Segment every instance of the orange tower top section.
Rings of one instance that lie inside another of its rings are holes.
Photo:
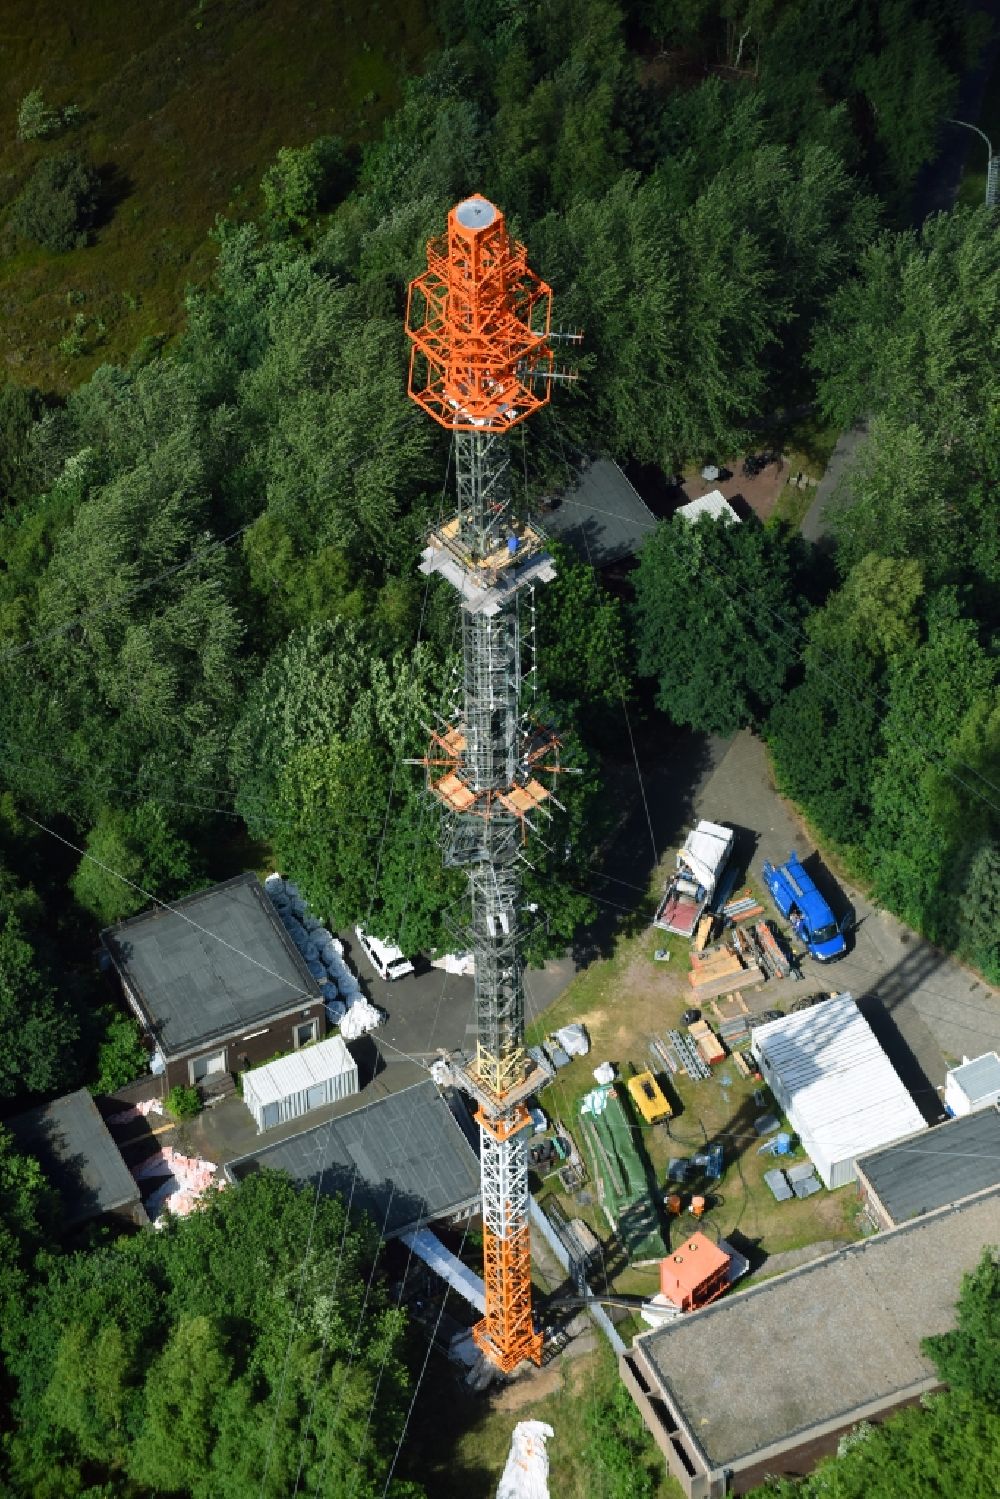
[[[547,403],[554,358],[550,347],[551,291],[527,266],[525,246],[509,237],[502,212],[486,199],[475,195],[456,205],[449,214],[446,234],[427,243],[428,270],[410,283],[407,312],[407,332],[412,342],[408,389],[410,397],[438,422],[452,430],[506,430]],[[538,378],[541,394],[533,387]]]

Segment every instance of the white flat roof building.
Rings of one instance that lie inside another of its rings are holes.
[[[751,1047],[765,1078],[828,1189],[854,1181],[853,1161],[860,1155],[926,1129],[926,1123],[850,993],[843,993],[818,1005],[753,1029]]]
[[[971,1060],[965,1059],[961,1065],[948,1071],[945,1078],[944,1104],[950,1114],[960,1117],[990,1106],[1000,1101],[1000,1057],[994,1050]]]
[[[302,1116],[311,1110],[359,1092],[358,1067],[342,1038],[338,1035],[244,1073],[242,1081],[244,1101],[261,1131]]]
[[[730,522],[740,523],[740,517],[720,490],[711,490],[706,494],[688,502],[678,508],[675,514],[683,517],[690,522],[696,522],[702,515],[708,515],[715,519],[724,519]]]

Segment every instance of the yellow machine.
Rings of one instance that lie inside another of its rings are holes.
[[[671,1118],[673,1113],[671,1104],[651,1071],[645,1071],[635,1075],[628,1080],[627,1087],[633,1101],[645,1122],[652,1125],[662,1120]]]

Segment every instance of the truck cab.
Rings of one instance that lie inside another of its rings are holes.
[[[763,878],[780,914],[788,920],[794,934],[805,946],[811,956],[822,962],[834,961],[846,953],[847,947],[841,924],[837,922],[830,907],[804,868],[796,854],[792,853],[784,864],[776,866],[766,862],[763,867]]]

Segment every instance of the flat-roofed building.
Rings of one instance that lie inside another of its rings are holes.
[[[284,1171],[298,1184],[350,1201],[354,1209],[367,1211],[384,1237],[391,1238],[432,1221],[460,1219],[478,1211],[480,1202],[479,1160],[436,1084],[427,1079],[271,1145],[265,1145],[230,1162],[224,1169],[230,1181],[237,1184],[252,1173],[268,1168]]]
[[[862,1420],[880,1418],[938,1386],[937,1371],[921,1350],[921,1339],[952,1328],[963,1273],[974,1270],[986,1246],[1000,1244],[1000,1189],[990,1191],[845,1248],[640,1335],[620,1360],[622,1377],[688,1499],[719,1499],[728,1492],[744,1493],[771,1475],[797,1476],[809,1472],[819,1457],[834,1450],[841,1435]]]
[[[860,1195],[873,1222],[880,1228],[889,1228],[957,1202],[992,1187],[1000,1187],[1000,1111],[995,1107],[948,1121],[857,1160],[855,1166]]]
[[[617,464],[604,457],[587,463],[577,475],[574,483],[562,496],[556,509],[543,517],[545,532],[571,547],[583,560],[600,569],[634,556],[657,525],[656,518]]]
[[[139,914],[104,931],[101,938],[121,979],[125,998],[164,1059],[164,1092],[176,1085],[210,1088],[229,1075],[282,1053],[297,1050],[325,1034],[325,1010],[318,983],[294,945],[255,874],[246,873],[161,908]]]
[[[140,1226],[149,1222],[141,1202],[140,1188],[129,1171],[90,1093],[84,1088],[8,1120],[5,1124],[19,1150],[37,1159],[60,1200],[60,1226],[69,1230],[95,1220],[107,1220],[120,1226],[131,1224]]]
[[[944,1101],[947,1111],[954,1116],[962,1116],[997,1104],[1000,1100],[1000,1057],[995,1051],[984,1054],[948,1071],[946,1075]]]

